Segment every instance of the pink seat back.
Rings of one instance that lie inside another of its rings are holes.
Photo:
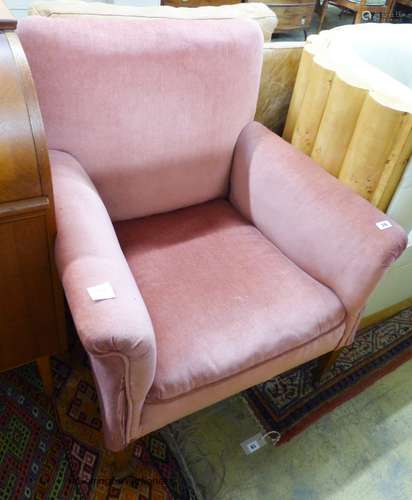
[[[210,200],[226,194],[234,146],[241,130],[254,118],[261,69],[262,35],[257,23],[246,20],[197,21],[193,20],[108,20],[92,18],[68,18],[54,19],[31,17],[19,22],[18,33],[28,58],[39,96],[49,147],[70,153],[82,164],[95,184],[113,220],[123,220],[172,210]]]

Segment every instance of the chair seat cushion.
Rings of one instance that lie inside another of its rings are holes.
[[[238,373],[302,345],[343,325],[346,311],[339,299],[332,291],[309,276],[284,255],[225,200],[216,200],[207,203],[164,214],[116,223],[115,228],[122,248],[145,301],[154,326],[157,345],[157,365],[155,379],[147,400],[154,401],[173,398]]]

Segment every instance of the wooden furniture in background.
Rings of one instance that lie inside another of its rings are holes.
[[[276,14],[278,18],[278,24],[274,33],[280,33],[297,30],[303,30],[306,39],[306,30],[310,28],[312,19],[316,4],[316,0],[260,0],[273,10]]]
[[[412,21],[412,0],[394,0],[393,5],[392,18],[392,22],[411,23]]]
[[[317,0],[316,7],[316,11],[319,16],[317,32],[321,31],[322,27],[327,11],[329,4],[354,13],[354,25],[363,21],[371,21],[374,14],[379,14],[379,22],[386,22],[390,20],[395,2],[392,0],[386,0],[385,5],[367,5],[367,0],[362,0],[358,3],[348,0],[323,0],[322,4],[320,0]]]
[[[393,3],[396,5],[397,4],[410,8],[412,8],[412,0],[397,0]]]
[[[47,393],[52,391],[52,378],[50,369],[49,356],[65,348],[65,328],[63,296],[53,263],[53,250],[56,231],[49,164],[43,126],[34,86],[25,56],[14,30],[17,22],[0,2],[0,79],[1,83],[0,104],[0,344],[0,372],[36,360]]]
[[[190,7],[211,6],[219,6],[233,4],[242,3],[242,0],[161,0],[161,5],[171,6],[176,7]]]

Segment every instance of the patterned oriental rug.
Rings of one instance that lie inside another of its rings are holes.
[[[134,452],[133,473],[122,481],[116,481],[112,474],[112,456],[103,448],[97,397],[86,355],[78,346],[65,357],[53,358],[55,389],[54,405],[44,392],[34,364],[0,374],[0,500],[22,499],[26,498],[40,500],[48,499],[65,500],[99,499],[146,500],[189,500],[195,498],[190,479],[161,433],[153,433],[137,441]]]
[[[385,375],[412,358],[412,307],[382,322],[359,331],[353,344],[343,350],[334,366],[323,378],[318,388],[313,386],[311,373],[317,361],[312,361],[247,390],[243,394],[255,415],[265,430],[276,430],[282,434],[279,444],[285,443],[298,434],[322,416],[356,395]]]
[[[318,387],[313,387],[311,373],[316,361],[303,365],[220,403],[172,424],[161,431],[150,434],[137,442],[134,453],[134,473],[121,482],[112,477],[111,455],[102,446],[101,426],[95,389],[87,358],[83,350],[75,344],[67,356],[53,359],[55,386],[54,406],[42,390],[42,386],[34,366],[29,365],[0,374],[0,500],[23,498],[44,499],[92,499],[189,500],[200,498],[218,498],[217,491],[225,498],[233,499],[231,486],[225,496],[222,492],[230,482],[221,472],[231,463],[235,464],[240,441],[248,436],[256,419],[267,430],[277,429],[282,435],[281,444],[291,439],[322,416],[357,394],[412,357],[412,307],[379,324],[360,331],[354,344],[343,351],[334,367],[324,378]],[[224,438],[232,433],[237,434],[228,441]],[[192,474],[197,484],[193,483]]]

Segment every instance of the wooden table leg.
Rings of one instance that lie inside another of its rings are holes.
[[[327,12],[328,6],[328,1],[330,0],[323,0],[323,4],[320,4],[320,0],[317,0],[317,4],[315,10],[317,13],[319,17],[317,29],[317,33],[319,33],[320,32]]]
[[[363,18],[363,13],[365,12],[369,12],[367,7],[366,2],[368,0],[360,0],[360,2],[358,6],[357,7],[356,13],[354,19],[354,24],[358,24],[362,22]],[[366,19],[364,20],[369,20],[367,19]]]
[[[363,10],[360,8],[359,7],[354,18],[354,24],[358,24],[361,23],[363,18],[362,17],[364,10]]]
[[[36,359],[37,368],[43,384],[45,392],[50,396],[54,395],[53,394],[53,380],[51,367],[50,360],[50,356],[45,356]]]
[[[392,18],[393,14],[393,12],[396,2],[395,0],[387,0],[385,13],[381,14],[380,21],[381,22],[390,22]]]

